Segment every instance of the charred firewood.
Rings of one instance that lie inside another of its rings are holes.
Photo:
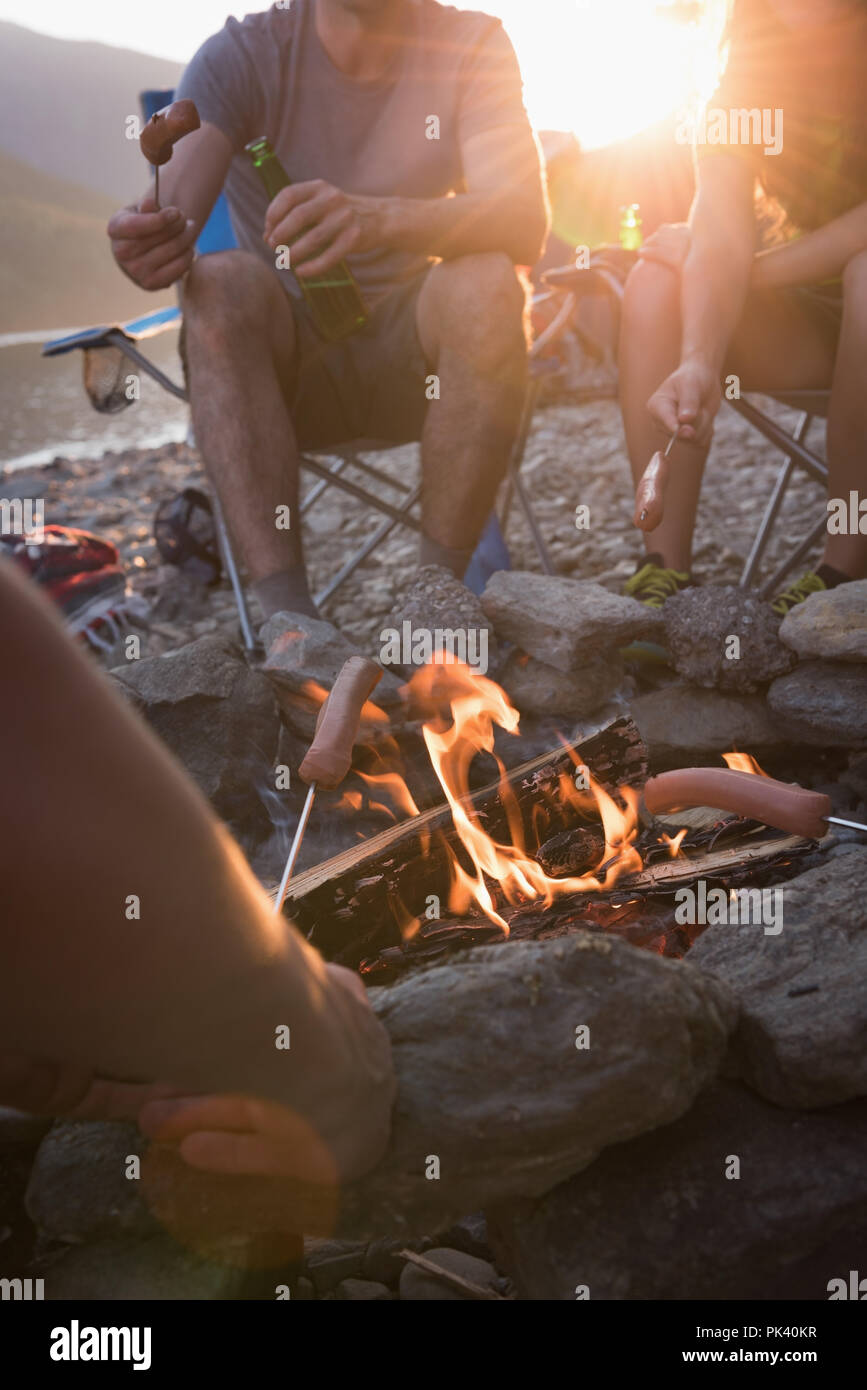
[[[556,879],[581,875],[591,871],[600,864],[605,848],[605,836],[599,828],[579,826],[555,835],[542,844],[534,857],[549,877]]]
[[[391,827],[376,836],[297,876],[292,884],[283,909],[327,958],[354,967],[388,947],[401,945],[410,923],[424,922],[426,905],[431,895],[447,907],[453,858],[469,867],[448,806],[442,805]],[[555,835],[589,823],[562,792],[563,778],[573,779],[576,764],[585,765],[599,784],[614,795],[621,785],[642,786],[647,774],[646,750],[633,720],[623,716],[582,742],[536,758],[507,771],[508,798],[501,783],[493,783],[465,799],[471,818],[499,843],[514,844],[512,829],[515,815],[520,816],[524,845],[529,856]]]

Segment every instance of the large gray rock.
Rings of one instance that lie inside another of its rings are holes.
[[[867,579],[840,584],[836,589],[814,593],[807,600],[791,609],[782,621],[779,638],[803,659],[816,658],[867,663]]]
[[[498,635],[509,640],[526,652],[567,675],[580,674],[589,660],[638,638],[658,637],[663,627],[662,613],[630,598],[615,594],[595,583],[518,571],[498,571],[489,580],[482,597],[482,608],[493,623]]]
[[[387,989],[370,991],[373,1004],[391,1037],[398,1087],[390,1148],[375,1170],[343,1191],[337,1211],[331,1194],[276,1180],[212,1180],[168,1164],[147,1186],[160,1211],[179,1213],[187,1222],[224,1220],[230,1229],[288,1228],[337,1233],[355,1239],[397,1232],[437,1230],[489,1202],[517,1195],[537,1195],[587,1165],[604,1147],[671,1121],[684,1112],[721,1064],[736,1009],[727,986],[683,962],[668,960],[607,937],[580,933],[560,941],[506,944],[471,951],[449,964],[418,972]],[[578,1025],[589,1027],[589,1049],[575,1047]]]
[[[777,747],[789,741],[785,727],[770,714],[765,701],[761,696],[728,694],[677,683],[644,694],[631,701],[630,711],[648,747],[649,756],[654,763],[672,761],[683,764],[693,757],[708,753],[728,751],[736,747],[754,752]]]
[[[590,1300],[827,1299],[828,1280],[863,1265],[864,1234],[867,1227],[867,1104],[862,1101],[816,1113],[795,1113],[773,1107],[734,1082],[714,1082],[684,1117],[667,1127],[608,1150],[594,1165],[537,1201],[487,1211],[497,1265],[514,1279],[521,1297],[538,1300],[575,1300],[578,1286],[588,1286]],[[733,1157],[739,1160],[740,1178],[725,1176],[734,1170]]]
[[[386,1285],[373,1281],[351,1278],[341,1282],[337,1289],[337,1299],[343,1301],[391,1301],[393,1296],[390,1290]]]
[[[121,1122],[83,1122],[61,1121],[54,1125],[38,1149],[25,1198],[28,1214],[43,1236],[53,1241],[72,1243],[152,1234],[156,1229],[140,1199],[140,1179],[126,1176],[129,1156],[141,1157],[147,1145],[134,1124]]]
[[[436,646],[436,633],[457,634],[440,641],[440,646],[458,657],[464,651],[477,659],[471,664],[485,674],[494,675],[499,663],[499,652],[493,627],[483,611],[478,597],[468,589],[445,567],[428,564],[417,571],[382,625],[383,652],[378,655],[384,663],[387,659],[387,644],[393,641],[392,634],[396,632],[403,646],[405,633],[408,641],[410,660],[389,662],[407,675],[411,675],[415,664],[412,655],[412,634],[430,634],[430,642]]]
[[[778,638],[779,620],[768,602],[749,592],[734,586],[693,587],[672,595],[663,607],[666,643],[675,669],[685,679],[699,686],[749,694],[795,666],[795,656]]]
[[[240,833],[251,819],[260,823],[263,834],[271,826],[253,787],[254,780],[263,778],[273,763],[278,741],[279,720],[273,694],[264,676],[248,667],[239,649],[221,637],[204,637],[175,651],[115,668],[111,673],[148,723],[184,766],[218,812]]]
[[[472,1298],[471,1294],[408,1261],[405,1265],[400,1277],[400,1297],[402,1301],[466,1301]],[[499,1280],[496,1268],[489,1262],[450,1247],[439,1247],[425,1252],[425,1258],[438,1266],[480,1288],[493,1291]]]
[[[319,705],[304,694],[311,683],[329,692],[346,660],[359,654],[359,649],[332,623],[296,614],[278,613],[266,622],[259,633],[267,654],[261,669],[273,685],[285,720],[295,733],[308,740],[313,736]],[[370,698],[389,713],[401,707],[400,683],[392,673],[385,672]]]
[[[233,1300],[244,1296],[248,1274],[243,1249],[226,1245],[224,1259],[203,1257],[177,1244],[166,1235],[160,1233],[144,1239],[131,1241],[102,1239],[93,1243],[47,1254],[36,1264],[37,1274],[45,1279],[45,1299],[51,1301],[216,1301]]]
[[[499,682],[521,715],[536,714],[543,715],[556,714],[576,720],[595,712],[610,698],[622,680],[624,672],[622,661],[613,654],[604,659],[600,657],[591,658],[573,675],[565,675],[554,667],[524,653],[511,652],[499,676]]]
[[[858,666],[839,662],[811,661],[798,666],[794,671],[775,680],[768,690],[767,701],[772,712],[786,719],[791,735],[803,742],[819,746],[862,746],[867,744],[867,666]]]
[[[832,1105],[867,1093],[867,847],[849,846],[849,852],[782,885],[782,930],[776,935],[766,935],[761,926],[709,925],[689,953],[690,962],[726,981],[739,1000],[742,1012],[731,1046],[741,1075],[748,1083],[777,1105],[807,1108]]]

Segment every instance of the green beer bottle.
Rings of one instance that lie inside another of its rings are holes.
[[[620,208],[620,228],[619,237],[621,247],[626,250],[637,250],[641,247],[643,239],[643,224],[638,203],[634,203]]]
[[[295,276],[319,330],[328,341],[337,341],[361,328],[367,321],[366,309],[357,284],[346,263],[342,261],[320,278],[310,279]],[[271,201],[282,188],[289,186],[290,181],[267,138],[261,137],[247,144],[246,149]]]

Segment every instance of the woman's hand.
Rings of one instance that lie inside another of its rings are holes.
[[[677,431],[680,441],[702,448],[709,446],[713,429],[713,423],[722,401],[722,395],[719,377],[711,366],[701,361],[690,359],[683,362],[663,382],[648,402],[648,410],[653,418],[669,437]]]
[[[675,224],[664,224],[651,234],[638,250],[639,259],[656,262],[679,273],[689,251],[691,243],[690,227],[685,222]]]

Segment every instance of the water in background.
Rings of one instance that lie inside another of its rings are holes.
[[[169,440],[182,440],[187,433],[188,407],[164,391],[146,375],[141,373],[141,399],[115,415],[101,415],[93,409],[82,384],[82,354],[78,351],[45,360],[41,356],[41,342],[64,335],[62,329],[52,333],[0,335],[0,468],[49,463],[55,456],[94,457],[107,450],[120,451],[130,447],[150,447]],[[177,353],[178,330],[172,328],[140,345],[145,354],[178,383],[183,376]],[[131,362],[129,372],[137,370]]]

